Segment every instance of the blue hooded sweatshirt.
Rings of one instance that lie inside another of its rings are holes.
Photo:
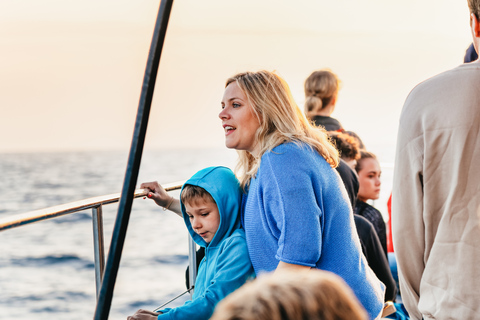
[[[163,309],[157,319],[209,319],[213,313],[215,307],[219,301],[241,286],[249,279],[255,276],[254,270],[249,258],[244,231],[241,227],[240,214],[242,191],[237,179],[231,170],[225,167],[211,167],[199,171],[184,184],[199,186],[206,190],[214,199],[219,211],[220,221],[218,229],[210,243],[206,243],[201,236],[194,232],[183,203],[181,203],[182,214],[189,233],[197,244],[205,248],[205,256],[199,266],[193,297],[181,307]]]

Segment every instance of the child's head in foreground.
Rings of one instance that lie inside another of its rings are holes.
[[[338,276],[329,272],[314,269],[307,272],[287,272],[266,274],[247,284],[231,294],[218,305],[211,320],[314,320],[361,320],[368,319],[367,314],[348,285]]]

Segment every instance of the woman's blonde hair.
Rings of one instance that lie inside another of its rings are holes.
[[[257,159],[247,151],[238,151],[239,157],[236,170],[240,178],[241,185],[244,189],[256,173],[260,164],[260,158],[264,153],[285,142],[302,142],[310,146],[326,159],[332,167],[338,166],[338,152],[331,143],[324,129],[313,127],[303,114],[296,104],[287,83],[279,76],[272,72],[263,70],[256,72],[244,72],[227,79],[225,87],[235,81],[246,96],[255,114],[259,120],[260,126],[256,133],[255,139],[260,151]]]
[[[304,84],[305,98],[304,111],[308,118],[312,118],[313,113],[327,106],[338,93],[341,83],[337,76],[329,70],[323,69],[324,70],[315,71],[306,79]]]
[[[368,320],[367,314],[350,288],[340,277],[330,272],[314,269],[306,272],[297,272],[287,271],[262,275],[255,280],[246,284],[220,302],[217,306],[211,320],[344,320]]]

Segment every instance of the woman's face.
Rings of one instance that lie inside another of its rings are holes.
[[[255,156],[259,155],[258,144],[255,138],[255,134],[260,126],[260,122],[254,113],[253,108],[248,101],[246,96],[236,82],[232,82],[226,87],[221,104],[223,108],[218,117],[222,120],[222,125],[225,131],[225,143],[228,148],[233,148],[237,150],[243,150],[248,151]]]
[[[358,173],[359,182],[359,186],[358,199],[365,202],[370,199],[374,200],[379,198],[381,181],[380,182],[381,170],[379,164],[377,160],[372,158],[367,158],[362,160],[361,161],[361,169]]]

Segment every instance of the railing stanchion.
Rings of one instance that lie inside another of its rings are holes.
[[[99,295],[103,277],[105,265],[104,241],[103,222],[103,218],[102,205],[92,208],[93,235],[94,241],[94,249],[95,271],[96,293],[97,300]]]
[[[159,9],[146,66],[137,114],[123,186],[116,218],[106,262],[104,275],[94,314],[94,320],[107,320],[112,302],[114,288],[122,254],[125,239],[132,206],[133,195],[137,181],[149,117],[161,54],[165,38],[173,0],[162,0]]]
[[[192,237],[188,234],[189,242],[189,282],[190,288],[195,285],[196,278],[197,272],[197,264],[196,253],[197,255],[196,248],[196,244]],[[194,290],[191,290],[189,294],[193,295]]]

